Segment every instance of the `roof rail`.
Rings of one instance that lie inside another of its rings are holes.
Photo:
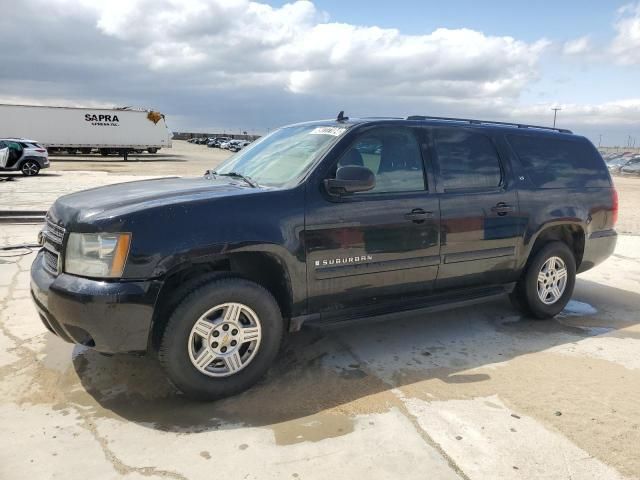
[[[532,129],[547,130],[570,134],[574,133],[571,130],[559,128],[540,126],[524,124],[504,122],[457,118],[443,117],[431,116],[413,115],[406,118],[408,120],[431,120],[451,122],[459,122],[468,123],[474,125],[497,125],[515,127],[513,128]]]

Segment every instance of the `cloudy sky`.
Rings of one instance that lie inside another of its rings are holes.
[[[164,112],[173,131],[247,130],[258,133],[295,121],[334,117],[342,108],[351,116],[430,114],[549,124],[553,121],[552,106],[561,106],[557,125],[575,130],[604,145],[625,145],[630,134],[640,146],[640,3],[582,0],[519,2],[500,0],[481,2],[473,0],[425,0],[374,2],[370,0],[265,1],[221,0],[0,0],[0,102],[90,106],[148,106]]]

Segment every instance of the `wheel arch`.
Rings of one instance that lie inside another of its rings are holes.
[[[191,291],[200,286],[222,277],[235,277],[247,279],[261,285],[273,295],[280,308],[285,323],[283,327],[287,329],[293,312],[294,294],[294,288],[289,270],[284,259],[273,252],[257,250],[243,250],[225,254],[218,254],[183,262],[175,266],[165,274],[155,305],[149,340],[149,345],[152,349],[157,350],[165,327],[170,315],[184,297]]]
[[[577,269],[582,261],[584,253],[585,243],[586,238],[585,227],[581,222],[573,222],[561,221],[547,224],[534,235],[530,239],[527,249],[523,268],[535,254],[548,243],[554,241],[560,241],[566,244],[570,248],[574,255]]]

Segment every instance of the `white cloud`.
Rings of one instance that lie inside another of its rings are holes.
[[[152,107],[167,113],[172,128],[202,131],[211,126],[264,132],[279,125],[317,118],[330,118],[343,109],[351,116],[425,114],[481,118],[548,125],[553,121],[552,99],[609,98],[616,93],[594,86],[585,69],[575,73],[561,54],[571,55],[578,60],[640,63],[640,7],[632,4],[619,12],[615,41],[595,44],[596,32],[549,48],[548,40],[528,41],[466,29],[438,29],[418,35],[406,35],[402,30],[334,22],[309,1],[299,1],[277,7],[250,0],[21,0],[0,16],[0,102],[98,106],[131,105]],[[592,134],[617,132],[623,139],[637,127],[640,116],[640,99],[629,99],[616,102],[564,105],[558,116],[559,125]],[[601,75],[631,75],[627,68],[619,68]],[[569,85],[555,90],[556,78],[566,78]],[[525,105],[527,98],[549,102],[541,105]],[[556,61],[553,73],[542,59]],[[24,35],[24,25],[29,25],[29,35]]]
[[[619,19],[615,24],[615,28],[617,33],[611,45],[611,51],[615,58],[620,64],[627,65],[633,65],[640,64],[640,3],[636,4],[630,4],[619,9]]]
[[[122,41],[134,48],[139,62],[155,72],[171,74],[197,72],[203,84],[219,87],[230,86],[272,86],[297,94],[354,94],[414,97],[449,96],[453,98],[516,98],[536,76],[538,58],[548,43],[545,39],[530,43],[505,36],[491,36],[469,29],[438,29],[426,35],[405,35],[395,29],[327,22],[327,15],[318,11],[313,3],[303,0],[277,7],[245,0],[83,0],[84,7],[94,15],[95,24],[102,34]],[[55,0],[65,4],[70,0]]]
[[[640,117],[640,97],[595,104],[566,104],[558,105],[563,109],[558,113],[559,125],[588,126],[606,126],[635,125]],[[552,117],[551,104],[541,104],[513,108],[509,115],[513,118],[525,118],[531,121],[546,124]]]
[[[583,36],[578,38],[565,42],[563,46],[563,53],[566,55],[582,55],[591,52],[591,42],[589,36]]]

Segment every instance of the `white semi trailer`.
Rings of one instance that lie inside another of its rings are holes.
[[[170,148],[172,135],[166,125],[164,115],[156,111],[128,108],[116,108],[112,109],[39,106],[0,104],[0,138],[24,138],[33,139],[51,151],[62,150],[72,153],[80,152],[89,154],[94,148],[104,155],[114,153],[147,151],[154,154],[161,148]]]

